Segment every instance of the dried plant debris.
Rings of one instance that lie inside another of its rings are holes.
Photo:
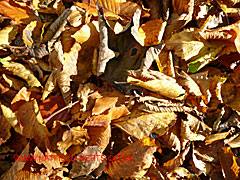
[[[239,0],[113,0],[0,0],[0,108],[0,179],[8,180],[29,179],[69,180],[74,179],[107,179],[111,180],[128,179],[137,180],[148,179],[152,180],[201,179],[239,179],[240,163],[240,29]]]

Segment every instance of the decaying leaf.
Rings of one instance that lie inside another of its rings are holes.
[[[145,139],[136,141],[135,143],[131,144],[125,148],[116,155],[116,159],[114,159],[109,163],[107,168],[106,171],[113,179],[125,178],[129,177],[134,178],[141,178],[146,172],[146,171],[151,165],[153,157],[153,153],[156,151],[156,147],[154,139],[146,138]],[[132,168],[129,168],[129,164],[130,166]]]
[[[78,127],[74,127],[69,130],[68,130],[64,132],[62,137],[62,141],[58,142],[58,148],[62,154],[67,154],[67,151],[66,151],[70,146],[75,145],[81,145],[85,143],[88,139],[89,138],[88,135],[87,130],[82,128],[79,125]]]
[[[102,154],[100,150],[99,146],[88,146],[84,151],[76,156],[75,157],[76,161],[74,162],[73,163],[73,167],[70,172],[70,173],[72,177],[73,178],[84,175],[88,175],[94,170],[100,166],[101,162]],[[92,158],[93,156],[93,160]],[[84,159],[85,157],[85,161]]]
[[[160,136],[164,134],[168,129],[171,126],[175,124],[176,120],[176,114],[174,113],[145,113],[138,110],[134,110],[131,114],[118,119],[119,120],[113,120],[112,124],[120,128],[124,131],[138,139],[142,139],[148,137],[151,133],[155,133],[159,135]]]
[[[237,164],[236,158],[232,152],[230,147],[222,147],[222,148],[219,155],[220,161],[224,174],[227,180],[228,179],[238,179],[239,175],[239,168]]]
[[[185,91],[177,82],[176,84],[176,80],[170,77],[165,75],[162,73],[157,71],[145,70],[138,70],[136,71],[129,71],[130,76],[129,74],[127,81],[132,84],[140,86],[157,93],[164,96],[174,99],[180,99],[180,100],[184,98]]]
[[[13,72],[13,74],[18,76],[26,81],[27,81],[28,85],[32,87],[41,87],[41,84],[31,71],[28,69],[23,65],[19,63],[15,62],[6,61],[3,59],[1,60],[0,61],[6,69],[12,72]]]

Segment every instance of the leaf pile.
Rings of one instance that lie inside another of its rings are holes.
[[[0,0],[0,111],[0,179],[12,180],[23,179],[65,180],[76,179],[138,179],[166,180],[185,179],[239,179],[240,153],[240,21],[239,9],[240,1],[228,0],[210,0],[206,1],[196,0],[85,0],[80,1],[68,0]],[[21,157],[28,157],[21,161]],[[98,161],[94,157],[101,157]]]

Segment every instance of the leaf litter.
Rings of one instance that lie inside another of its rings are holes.
[[[240,87],[239,64],[240,40],[240,20],[239,11],[240,1],[235,1],[161,0],[83,0],[79,1],[65,0],[10,0],[1,0],[0,5],[0,121],[0,153],[1,157],[0,179],[12,180],[23,179],[138,179],[166,180],[185,179],[239,179],[240,153]]]

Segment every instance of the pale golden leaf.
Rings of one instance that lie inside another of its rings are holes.
[[[159,135],[160,136],[164,134],[168,129],[171,126],[175,124],[176,120],[176,114],[174,113],[151,113],[153,114],[145,113],[140,111],[135,109],[136,110],[132,110],[131,114],[118,119],[112,121],[112,124],[120,128],[124,131],[138,139],[142,139],[148,137],[151,133],[155,133]]]
[[[3,60],[0,60],[0,61],[6,69],[12,72],[13,72],[13,74],[18,76],[23,79],[27,81],[28,85],[32,87],[42,87],[41,84],[31,71],[29,70],[23,65],[19,63],[15,62],[11,62]]]
[[[14,39],[18,32],[18,27],[16,26],[11,25],[13,26],[7,26],[4,28],[0,30],[0,45],[5,45],[9,45],[13,39]],[[1,46],[0,47],[0,49],[4,49]]]

